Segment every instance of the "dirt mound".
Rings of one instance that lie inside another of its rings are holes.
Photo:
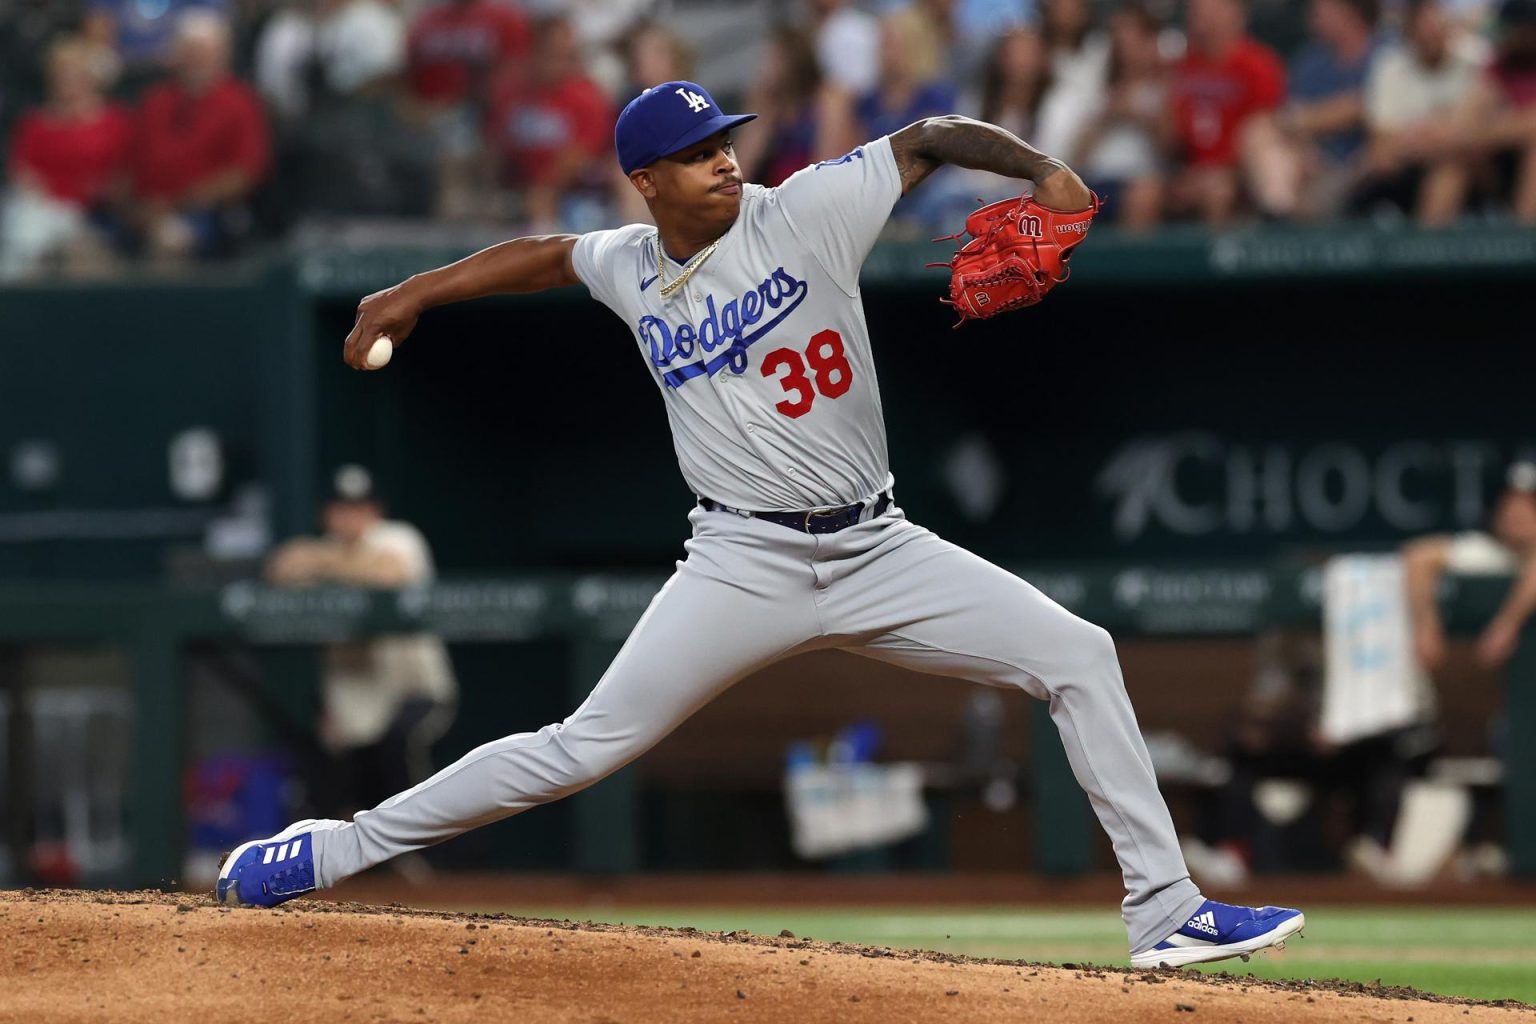
[[[1245,978],[1045,966],[817,942],[798,938],[529,920],[500,915],[457,915],[304,899],[274,911],[229,910],[206,898],[161,893],[0,891],[0,1021],[165,1024],[170,1021],[229,1022],[443,1021],[614,1022],[743,1020],[817,1022],[997,1021],[1115,1022],[1147,1020],[1320,1021],[1510,1022],[1536,1017],[1529,1006],[1456,1000],[1350,983],[1264,983]]]

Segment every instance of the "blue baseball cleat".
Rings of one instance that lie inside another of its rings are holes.
[[[1131,960],[1133,968],[1177,967],[1238,957],[1245,959],[1254,952],[1267,948],[1282,948],[1286,939],[1305,926],[1305,916],[1298,910],[1268,906],[1257,908],[1234,906],[1207,899],[1183,926],[1152,948],[1132,956]]]
[[[342,821],[307,819],[295,823],[275,836],[242,844],[231,852],[222,864],[214,895],[221,904],[273,907],[317,888],[313,846],[314,832],[336,828]]]

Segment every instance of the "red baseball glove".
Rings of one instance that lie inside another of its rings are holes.
[[[1067,212],[1049,209],[1027,195],[986,205],[968,216],[964,232],[934,241],[963,238],[967,234],[972,237],[947,264],[929,264],[952,269],[949,298],[940,300],[956,308],[961,318],[956,327],[971,319],[983,319],[1038,303],[1055,286],[1068,278],[1070,256],[1084,238],[1101,203],[1095,194],[1088,209]]]

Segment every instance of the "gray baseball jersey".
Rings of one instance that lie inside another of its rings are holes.
[[[903,188],[888,138],[881,138],[837,159],[806,167],[776,188],[745,184],[738,219],[680,290],[663,299],[660,286],[678,277],[682,267],[663,255],[659,282],[657,229],[641,224],[583,235],[573,250],[574,268],[593,296],[625,321],[662,393],[682,474],[694,492],[734,507],[755,510],[793,510],[849,504],[877,493],[890,485],[885,428],[858,281],[860,268]]]

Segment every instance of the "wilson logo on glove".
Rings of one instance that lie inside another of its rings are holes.
[[[958,311],[960,318],[955,327],[970,319],[983,319],[1040,302],[1051,289],[1069,277],[1068,259],[1085,236],[1102,203],[1095,194],[1089,207],[1078,211],[1058,211],[1042,206],[1029,195],[984,206],[968,216],[964,232],[934,241],[972,237],[948,263],[928,264],[952,270],[949,297],[940,300]]]

